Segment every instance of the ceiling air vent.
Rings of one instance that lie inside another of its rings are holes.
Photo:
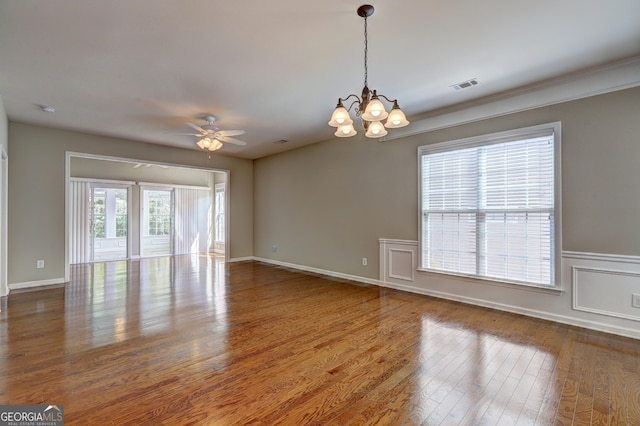
[[[450,87],[457,91],[463,89],[478,85],[479,84],[478,79],[474,78],[463,82],[461,82],[451,86]]]

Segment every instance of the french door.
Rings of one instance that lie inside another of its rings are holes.
[[[128,236],[129,222],[129,188],[120,186],[110,186],[95,184],[90,186],[89,261],[101,261],[121,259],[127,259],[129,242]]]
[[[137,185],[133,182],[96,181],[80,178],[70,179],[68,190],[69,238],[69,264],[75,264],[143,257],[207,253],[211,251],[224,253],[227,234],[225,213],[227,209],[226,203],[225,184],[216,185],[216,188],[195,186]]]
[[[174,194],[172,189],[142,188],[141,242],[140,246],[141,250],[141,256],[153,256],[172,255],[174,250],[173,243],[174,217]]]

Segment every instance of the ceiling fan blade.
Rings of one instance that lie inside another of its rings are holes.
[[[204,133],[208,133],[203,128],[195,124],[190,122],[186,122],[187,125],[198,131]]]
[[[169,168],[169,166],[161,164],[143,163],[137,163],[132,167],[135,169],[142,167],[146,168],[150,168],[152,166],[156,166],[162,168]]]
[[[229,137],[225,136],[216,135],[216,137],[215,138],[225,143],[226,143],[243,146],[248,144],[244,141]]]
[[[201,136],[203,135],[199,133],[193,134],[195,133],[176,133],[172,135],[178,135],[195,136]]]
[[[245,134],[245,131],[243,130],[221,130],[215,133],[217,134],[217,135],[225,137],[230,136],[235,136]]]

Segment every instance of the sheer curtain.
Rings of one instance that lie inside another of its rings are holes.
[[[70,211],[71,215],[70,244],[70,264],[85,263],[90,261],[90,253],[89,249],[90,243],[90,183],[85,181],[79,181],[71,180],[70,185],[70,200],[71,206]]]
[[[176,187],[174,191],[175,239],[174,254],[205,253],[209,250],[208,243],[208,227],[209,221],[208,214],[211,201],[210,190],[206,189],[197,189]]]

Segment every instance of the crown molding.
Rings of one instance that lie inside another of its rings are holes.
[[[519,112],[630,88],[640,86],[640,55],[626,59],[594,67],[522,87],[517,89],[450,107],[443,108],[428,112],[412,119],[411,125],[400,129],[394,129],[394,132],[380,139],[381,142],[398,139],[431,131]]]

